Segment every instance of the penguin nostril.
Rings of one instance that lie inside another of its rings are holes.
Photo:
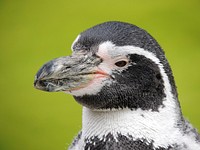
[[[46,83],[45,82],[40,80],[39,83],[40,86],[45,87],[46,85]]]
[[[46,87],[47,83],[44,81],[40,80],[36,80],[34,83],[34,86],[37,87]]]

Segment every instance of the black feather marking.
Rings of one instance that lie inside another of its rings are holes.
[[[115,77],[115,81],[110,85],[105,85],[97,95],[86,95],[79,97],[75,97],[76,100],[83,105],[90,108],[101,109],[125,108],[136,109],[141,108],[139,109],[157,111],[160,106],[164,106],[163,104],[163,100],[166,96],[164,92],[164,85],[163,80],[160,74],[160,71],[158,67],[154,62],[147,58],[143,56],[135,54],[129,55],[130,61],[134,61],[138,64],[130,66],[125,70],[121,72],[116,72],[113,74]]]
[[[109,134],[100,139],[99,140],[98,136],[93,137],[85,139],[85,144],[86,142],[84,149],[87,150],[124,150],[168,150],[174,148],[172,147],[176,147],[174,145],[170,145],[166,148],[162,147],[154,147],[153,142],[154,141],[148,142],[147,140],[143,139],[139,139],[133,140],[132,136],[128,135],[129,136],[123,136],[125,135],[118,134],[117,138],[115,139],[112,134],[109,133]]]

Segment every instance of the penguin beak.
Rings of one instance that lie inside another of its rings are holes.
[[[76,52],[70,56],[62,57],[52,60],[43,65],[36,75],[35,77],[34,86],[37,89],[50,92],[60,91],[64,91],[69,92],[73,90],[76,90],[87,86],[97,75],[100,76],[107,76],[107,75],[104,71],[99,70],[97,66],[101,63],[102,60],[100,58],[93,54],[87,54],[79,52]]]

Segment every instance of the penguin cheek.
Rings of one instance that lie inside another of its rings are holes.
[[[74,88],[70,90],[66,91],[65,92],[70,94],[74,96],[92,95],[94,95],[98,93],[102,88],[105,84],[109,82],[109,77],[105,75],[101,74],[94,74],[90,80],[86,83],[85,83],[81,86]]]

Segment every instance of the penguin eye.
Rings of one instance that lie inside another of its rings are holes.
[[[128,61],[122,60],[117,62],[114,64],[118,67],[123,67],[127,65],[129,63],[127,62]]]

